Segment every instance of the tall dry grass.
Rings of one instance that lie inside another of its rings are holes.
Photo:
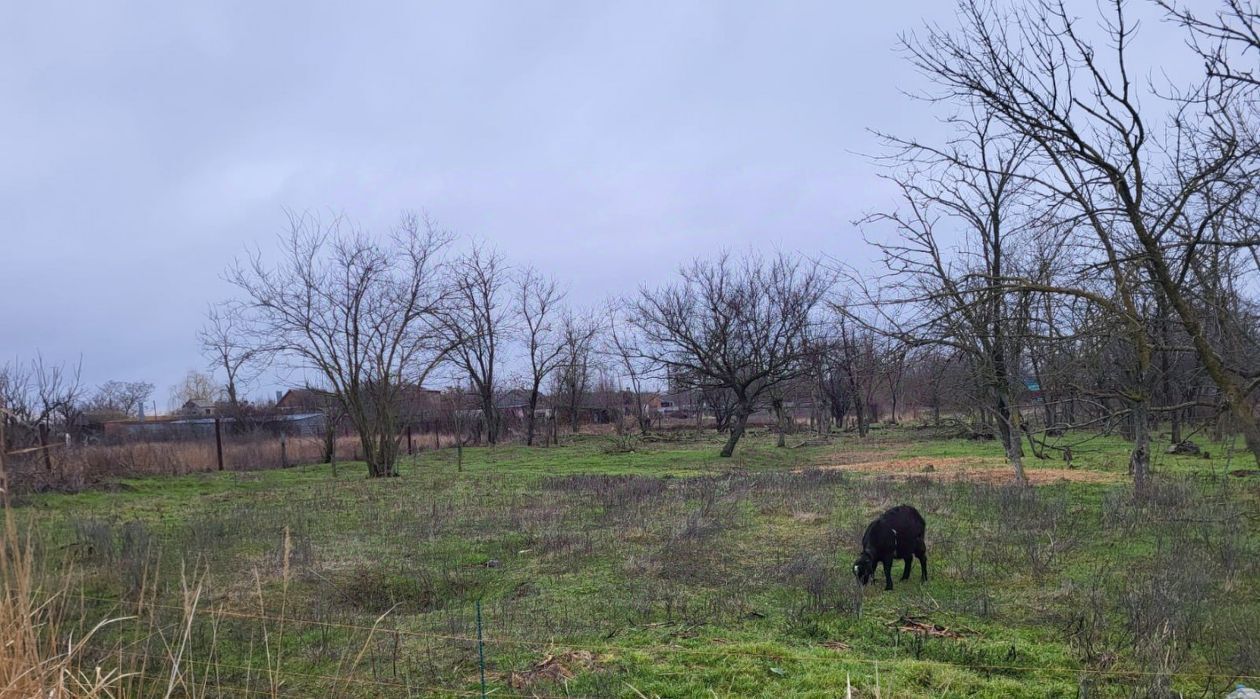
[[[102,619],[77,639],[62,633],[71,574],[65,569],[60,575],[46,576],[35,554],[30,537],[20,536],[8,497],[4,453],[0,454],[0,496],[4,513],[3,535],[0,539],[0,697],[40,697],[52,699],[115,697],[126,675],[117,669],[107,669],[96,666],[87,667],[82,661],[87,645],[100,629],[116,620]]]
[[[75,614],[74,570],[69,560],[57,561],[38,551],[31,533],[21,534],[10,498],[10,484],[3,438],[4,426],[0,419],[0,506],[3,510],[3,529],[0,533],[0,698],[83,699],[109,699],[147,694],[133,690],[149,686],[143,671],[150,661],[127,656],[119,643],[101,645],[95,642],[108,627],[135,618],[116,615],[94,620],[85,619],[80,603]],[[157,664],[169,669],[171,680],[165,691],[152,695],[171,697],[183,665],[182,648],[186,646],[196,608],[186,593],[185,618],[182,637],[165,647],[181,651],[170,651]],[[184,691],[180,696],[195,697],[205,695]]]
[[[135,613],[89,620],[72,566],[48,565],[28,536],[20,535],[11,506],[5,501],[3,539],[0,543],[0,699],[117,699],[124,698],[199,699],[244,694],[274,698],[295,695],[286,685],[284,652],[292,566],[293,544],[287,526],[284,533],[279,614],[271,617],[258,570],[254,576],[262,666],[246,668],[220,662],[216,652],[219,628],[227,613],[204,605],[206,569],[189,571],[181,565],[177,605],[159,602],[157,574],[145,574],[145,583],[126,606]],[[348,665],[343,660],[336,673],[326,678],[333,696],[349,693],[355,667],[361,663],[387,613],[380,615]],[[239,685],[241,668],[254,677]]]
[[[113,478],[156,475],[181,475],[218,470],[218,461],[214,439],[179,441],[140,441],[67,447],[54,446],[47,461],[40,453],[26,453],[10,460],[9,471],[19,493],[50,489],[76,491]],[[289,437],[282,451],[280,439],[274,436],[232,436],[223,437],[224,470],[251,471],[323,463],[325,455],[323,440],[317,437]],[[454,436],[446,434],[416,433],[411,443],[415,452],[452,447],[455,442]],[[342,436],[337,439],[336,456],[338,461],[360,460],[361,446],[357,436]],[[401,450],[406,453],[407,443],[404,437]]]

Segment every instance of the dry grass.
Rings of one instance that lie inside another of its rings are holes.
[[[112,699],[126,697],[201,699],[240,694],[270,697],[292,696],[283,672],[292,570],[293,543],[287,526],[284,531],[279,577],[281,592],[279,602],[265,599],[263,575],[255,568],[252,581],[262,667],[246,668],[253,677],[253,687],[230,683],[239,680],[239,666],[221,663],[217,651],[218,632],[231,612],[207,606],[206,568],[189,570],[182,564],[177,589],[177,604],[162,604],[160,589],[170,588],[151,570],[127,607],[133,614],[109,614],[98,620],[87,618],[78,575],[68,560],[49,566],[30,539],[20,535],[10,506],[5,501],[3,538],[0,542],[0,699]],[[360,664],[387,612],[376,619],[353,660],[325,679],[332,683],[332,695],[348,696],[354,668]],[[278,616],[269,616],[269,603],[278,605]]]
[[[5,492],[3,536],[0,540],[0,697],[42,697],[48,699],[79,697],[90,699],[121,696],[119,690],[127,675],[119,670],[88,666],[81,662],[84,650],[98,630],[116,620],[102,620],[85,633],[61,646],[59,642],[71,575],[68,569],[54,577],[51,585],[45,585],[29,538],[20,537]],[[0,464],[0,483],[4,483],[2,463]]]
[[[181,475],[218,470],[218,461],[214,439],[182,441],[139,441],[65,448],[58,446],[51,451],[48,464],[38,452],[10,459],[9,470],[16,491],[25,492],[51,489],[75,491],[119,477],[161,475]],[[322,437],[289,437],[282,452],[279,437],[267,436],[225,436],[223,441],[224,469],[233,471],[260,470],[324,462],[324,447]],[[453,435],[425,433],[413,435],[413,449],[418,452],[454,446]],[[339,461],[359,460],[361,456],[360,442],[356,436],[342,436],[337,439],[336,454]],[[406,454],[407,444],[404,437],[401,450]]]
[[[159,586],[154,573],[146,566],[139,589],[135,591],[135,615],[110,614],[90,619],[83,603],[81,581],[70,558],[51,556],[28,535],[22,535],[14,514],[6,453],[0,450],[0,509],[3,513],[3,528],[0,532],[0,699],[17,698],[64,699],[113,699],[117,697],[184,697],[190,699],[223,695],[216,658],[195,656],[191,651],[197,624],[216,630],[221,620],[220,612],[201,609],[205,570],[188,575],[182,565],[179,586],[181,604],[174,607],[155,604]],[[275,697],[280,696],[280,649],[285,631],[282,620],[278,629],[263,625],[266,689],[250,692]],[[281,617],[286,609],[292,544],[286,527],[282,560],[283,595]],[[142,631],[146,647],[155,642],[160,651],[136,653],[137,635],[111,634],[115,627]],[[132,445],[152,455],[187,449],[188,445],[143,445]],[[264,609],[261,584],[255,572],[259,607]],[[0,424],[0,445],[4,445],[3,428]]]

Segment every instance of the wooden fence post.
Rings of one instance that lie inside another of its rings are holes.
[[[224,464],[222,440],[221,419],[216,417],[214,421],[216,448],[217,464],[219,472],[224,470]]]
[[[282,468],[288,468],[287,449],[287,439],[286,434],[282,432],[280,436],[280,451],[282,466]]]

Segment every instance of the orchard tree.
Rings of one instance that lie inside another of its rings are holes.
[[[388,236],[372,236],[338,217],[328,221],[306,214],[289,216],[289,230],[280,238],[281,256],[273,266],[259,252],[232,267],[226,276],[241,292],[239,303],[252,347],[273,353],[277,360],[292,369],[315,375],[320,385],[341,404],[347,420],[358,433],[370,477],[396,476],[400,433],[399,409],[404,388],[421,384],[448,351],[445,337],[438,330],[439,314],[447,298],[440,255],[451,238],[428,220],[406,214]]]
[[[517,280],[517,309],[521,325],[521,340],[524,347],[529,365],[526,425],[526,445],[533,445],[536,429],[536,414],[539,404],[542,386],[559,365],[565,350],[560,329],[557,325],[562,309],[561,305],[564,295],[555,280],[544,276],[531,268],[524,271]]]
[[[679,281],[654,289],[645,287],[629,304],[629,322],[643,337],[641,355],[671,377],[684,377],[699,390],[730,390],[736,403],[727,441],[720,452],[722,457],[730,457],[744,432],[749,416],[768,398],[770,390],[805,373],[810,331],[815,312],[829,287],[828,278],[816,264],[781,253],[767,259],[753,254],[737,257],[725,253],[712,260],[697,260],[681,269]]]

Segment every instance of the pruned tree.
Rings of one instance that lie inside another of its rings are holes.
[[[450,347],[449,359],[468,380],[480,401],[487,442],[497,444],[502,421],[496,408],[496,372],[502,359],[500,355],[502,342],[512,332],[508,314],[511,307],[503,302],[503,291],[509,280],[509,271],[501,254],[479,244],[453,261],[448,270],[450,297],[438,316]]]
[[[289,229],[281,238],[282,253],[277,264],[268,266],[260,252],[233,266],[226,276],[242,293],[240,304],[253,347],[270,349],[278,360],[295,370],[312,373],[344,407],[346,417],[358,434],[370,477],[395,476],[400,436],[398,413],[401,395],[407,385],[420,385],[450,348],[437,326],[440,311],[446,299],[440,254],[451,238],[429,220],[406,214],[388,237],[376,238],[338,218],[326,221],[304,214],[289,216]]]
[[[563,293],[554,279],[545,277],[530,267],[520,274],[517,281],[517,299],[522,339],[529,365],[526,425],[526,445],[532,445],[535,437],[536,421],[542,386],[560,364],[565,351],[561,330],[556,324],[562,309]]]
[[[732,392],[737,403],[727,440],[720,454],[730,458],[744,432],[748,417],[761,405],[770,389],[803,374],[809,334],[815,311],[829,287],[828,278],[816,264],[781,253],[767,259],[752,254],[737,258],[725,253],[710,261],[698,260],[680,269],[681,281],[654,289],[644,288],[629,304],[629,320],[643,336],[643,356],[670,376],[684,377],[698,389],[725,389]]]

